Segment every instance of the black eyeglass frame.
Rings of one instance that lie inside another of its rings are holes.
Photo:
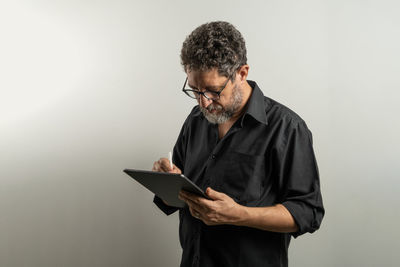
[[[222,87],[218,92],[206,90],[204,92],[197,90],[189,89],[185,89],[187,82],[188,79],[187,76],[182,89],[182,90],[186,95],[193,99],[200,99],[201,95],[202,95],[208,100],[218,100],[220,99],[220,95],[222,92],[226,87],[229,81],[230,79],[231,81],[232,73],[228,78],[224,85]],[[209,92],[218,96],[217,98],[211,98],[206,95],[206,92]],[[198,95],[198,97],[194,96],[196,97],[191,96],[188,92],[193,92],[193,93]]]

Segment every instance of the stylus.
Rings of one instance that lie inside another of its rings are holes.
[[[173,169],[172,156],[172,152],[169,152],[169,159],[171,170]]]

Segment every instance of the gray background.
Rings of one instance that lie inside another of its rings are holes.
[[[185,76],[179,64],[179,51],[184,38],[198,25],[211,20],[227,20],[234,24],[243,34],[247,42],[250,71],[249,79],[256,80],[265,94],[290,107],[305,119],[313,133],[315,149],[319,164],[326,215],[320,230],[314,234],[301,236],[291,243],[289,260],[292,266],[398,266],[399,234],[399,141],[400,33],[400,3],[395,1],[155,1],[0,1],[0,266],[178,266],[181,251],[178,241],[178,215],[164,216],[152,203],[152,195],[121,172],[125,167],[150,169],[154,160],[168,155],[174,144],[181,125],[194,103],[180,92]]]

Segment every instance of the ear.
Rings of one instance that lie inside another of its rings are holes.
[[[247,78],[249,70],[249,65],[246,64],[246,65],[241,66],[237,71],[237,75],[241,83],[242,82],[243,82],[247,80]]]

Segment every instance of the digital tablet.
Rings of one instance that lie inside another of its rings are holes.
[[[149,190],[166,202],[170,206],[179,207],[183,207],[187,204],[178,198],[179,191],[182,190],[197,194],[206,198],[208,198],[205,194],[203,190],[201,189],[190,180],[182,174],[174,174],[161,172],[157,172],[141,170],[130,169],[126,169],[123,171]]]

